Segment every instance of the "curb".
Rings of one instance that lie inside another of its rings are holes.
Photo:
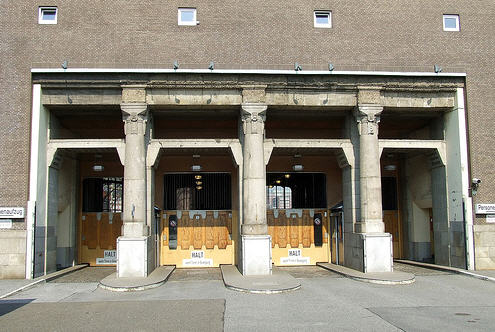
[[[402,260],[398,259],[393,261],[404,264],[437,270],[454,273],[464,275],[478,279],[488,281],[495,282],[495,278],[477,274],[468,270],[464,270],[459,268],[444,266],[433,264],[418,262],[407,260]]]
[[[333,272],[343,276],[350,279],[362,282],[385,285],[404,285],[411,284],[415,282],[415,275],[413,274],[407,273],[407,275],[411,275],[407,278],[401,279],[386,279],[375,277],[371,277],[361,276],[357,275],[360,273],[364,275],[364,273],[359,272],[346,267],[338,266],[338,268],[333,268],[330,264],[326,263],[317,263],[317,267],[318,266],[322,268]],[[346,272],[347,268],[349,271],[349,273]]]
[[[113,285],[111,284],[116,282],[116,273],[114,273],[101,280],[98,285],[99,288],[110,291],[117,292],[129,292],[142,291],[151,289],[159,287],[166,283],[170,276],[173,272],[175,270],[175,266],[161,266],[148,275],[147,277],[139,278],[139,282],[136,282],[136,280],[132,280],[130,286],[126,286],[121,284]],[[158,274],[162,273],[166,273],[166,275],[162,277],[157,277],[157,272]]]
[[[288,292],[297,290],[301,288],[301,285],[295,286],[297,287],[283,289],[275,290],[263,290],[249,289],[241,288],[229,285],[224,280],[224,284],[226,288],[235,291],[244,293],[261,294],[275,294],[286,293]]]
[[[142,291],[151,289],[156,288],[164,284],[168,279],[168,276],[167,279],[157,283],[153,283],[148,285],[139,286],[131,287],[115,287],[106,285],[100,282],[98,286],[102,289],[115,292],[127,292]]]
[[[47,282],[58,278],[69,273],[82,269],[90,265],[88,264],[82,264],[71,267],[42,276],[36,278],[30,283],[19,288],[2,295],[0,295],[0,299],[6,298],[14,294],[30,288],[35,286],[41,283]]]
[[[233,278],[227,276],[231,271],[225,270],[231,268],[231,265],[221,265],[220,268],[221,268],[222,278],[225,288],[235,291],[244,293],[261,294],[277,294],[284,293],[297,290],[301,288],[301,283],[294,278],[288,274],[289,279],[295,279],[288,282],[286,279],[283,283],[286,285],[278,285],[282,287],[259,287],[253,283],[248,281],[239,282],[238,278],[240,277],[243,278],[235,265],[234,267],[235,269],[234,274],[239,276]],[[278,279],[282,276],[283,279],[286,272],[276,272],[277,277],[272,274],[268,276],[263,276],[264,278],[259,280],[268,280],[266,279],[274,278]],[[244,282],[248,285],[243,285]]]

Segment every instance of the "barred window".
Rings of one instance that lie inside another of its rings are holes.
[[[122,212],[123,192],[123,181],[122,177],[107,177],[103,178],[87,178],[83,180],[83,212]]]
[[[267,209],[289,209],[312,208],[326,208],[326,178],[325,174],[319,173],[295,173],[267,173],[267,186],[266,195]]]
[[[164,174],[164,210],[229,210],[232,208],[231,203],[231,175],[227,173],[184,173],[180,174]]]

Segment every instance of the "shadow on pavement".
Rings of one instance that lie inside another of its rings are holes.
[[[16,310],[34,301],[34,299],[23,299],[21,300],[0,300],[0,317],[11,312]]]

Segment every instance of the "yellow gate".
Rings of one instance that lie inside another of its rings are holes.
[[[99,265],[116,265],[116,242],[121,233],[122,224],[121,213],[99,212],[83,212],[80,217],[79,258],[79,263],[88,263],[92,266]]]
[[[174,211],[163,211],[161,215],[160,236],[161,249],[160,254],[160,259],[161,265],[175,265],[182,268],[205,267],[219,267],[220,264],[234,264],[233,224],[232,222],[233,216],[232,211],[190,210],[182,210]]]
[[[329,212],[325,209],[287,209],[285,210],[268,210],[267,215],[268,231],[272,239],[272,259],[274,264],[278,266],[293,265],[314,265],[318,262],[329,262],[329,245],[328,241],[329,219]],[[321,230],[321,243],[318,243],[319,233],[315,238],[315,230]]]

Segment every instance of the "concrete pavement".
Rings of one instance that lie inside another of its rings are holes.
[[[220,313],[218,301],[224,301],[223,326],[224,331],[263,331],[267,330],[306,331],[445,331],[491,331],[495,325],[495,283],[457,274],[421,268],[421,273],[416,274],[416,282],[408,285],[382,285],[359,282],[316,267],[284,268],[301,283],[301,288],[293,292],[267,295],[237,292],[226,289],[222,281],[208,273],[203,273],[198,269],[188,278],[176,280],[174,273],[187,273],[182,270],[176,270],[165,284],[157,288],[140,292],[113,292],[101,289],[96,282],[78,283],[66,283],[48,282],[13,295],[0,303],[11,306],[12,310],[0,317],[0,330],[13,330],[5,328],[18,310],[44,310],[42,316],[23,314],[23,319],[37,325],[37,331],[55,330],[51,322],[57,321],[61,330],[78,330],[78,318],[60,316],[56,306],[52,307],[55,311],[40,309],[46,304],[56,304],[67,307],[69,311],[93,320],[98,329],[119,327],[121,331],[134,330],[134,326],[142,326],[142,331],[169,330],[166,325],[178,330],[208,329],[205,317],[211,317],[215,321]],[[180,314],[174,307],[169,310],[173,315],[168,315],[167,306],[172,306],[177,301],[187,301]],[[161,322],[158,327],[148,320]],[[116,317],[115,312],[123,308],[122,313]],[[401,265],[397,264],[396,269],[402,269]],[[107,322],[100,317],[109,317]],[[134,312],[143,314],[134,316]],[[41,305],[29,309],[36,304]]]

